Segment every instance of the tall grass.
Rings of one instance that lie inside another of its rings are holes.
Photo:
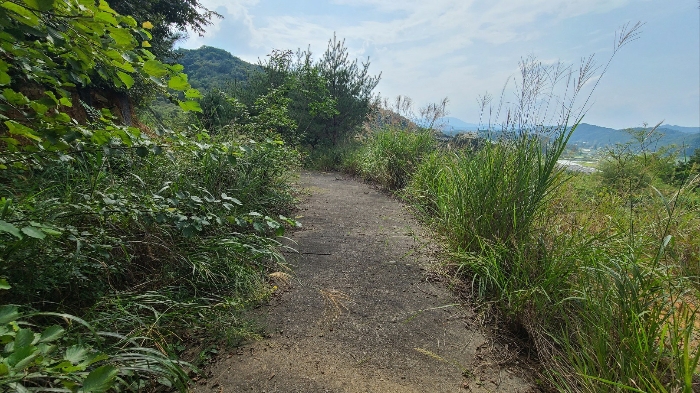
[[[479,241],[496,241],[509,244],[513,244],[526,238],[537,215],[541,210],[549,195],[564,179],[564,174],[555,164],[565,145],[567,134],[561,132],[556,140],[544,150],[537,136],[523,134],[511,139],[503,139],[496,143],[487,143],[478,151],[434,152],[416,171],[409,189],[412,198],[422,207],[438,217],[442,226],[454,229],[451,238],[461,249],[472,251],[480,249]]]
[[[556,165],[569,137],[588,108],[593,77],[599,70],[591,58],[584,59],[579,69],[539,63],[533,57],[522,60],[520,77],[514,81],[515,104],[510,105],[505,88],[498,107],[489,109],[490,96],[482,97],[484,111],[490,115],[484,136],[490,141],[477,150],[452,151],[415,148],[415,144],[397,132],[377,133],[370,137],[355,160],[366,176],[391,188],[407,185],[402,193],[443,234],[452,247],[456,271],[473,286],[475,296],[494,306],[510,324],[524,328],[545,367],[545,377],[551,387],[569,392],[688,392],[700,390],[697,309],[700,299],[688,266],[698,265],[697,247],[690,238],[700,226],[696,204],[684,198],[693,187],[689,186],[677,191],[650,178],[645,186],[620,192],[598,175],[576,176],[564,172]],[[637,36],[640,24],[618,35],[614,53]],[[409,154],[419,164],[403,166],[402,152],[420,152]],[[576,105],[578,96],[584,97],[583,106]],[[606,72],[610,60],[599,74]]]
[[[404,188],[415,171],[423,157],[436,148],[436,141],[432,130],[424,129],[411,130],[391,127],[373,132],[365,143],[346,159],[343,165],[346,171],[354,171],[369,180],[376,182],[388,190],[398,190]]]

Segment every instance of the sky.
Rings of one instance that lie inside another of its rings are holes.
[[[199,0],[202,5],[221,14],[224,19],[215,19],[203,37],[193,34],[179,46],[192,49],[205,45],[221,48],[246,61],[255,63],[275,49],[310,49],[318,59],[334,35],[344,40],[351,56],[370,63],[370,73],[381,74],[381,80],[375,91],[388,99],[401,95],[411,97],[417,108],[448,97],[448,114],[471,123],[479,122],[481,111],[477,99],[487,93],[494,97],[491,106],[497,107],[501,95],[506,103],[514,101],[513,81],[517,80],[520,60],[533,56],[545,65],[561,62],[576,69],[583,59],[593,54],[599,69],[575,104],[577,114],[594,87],[585,110],[584,122],[614,129],[661,123],[700,128],[700,0],[318,0],[300,1],[278,0]],[[625,24],[633,25],[637,22],[644,22],[637,40],[629,43],[616,52],[606,72],[598,79],[613,52],[616,35]]]

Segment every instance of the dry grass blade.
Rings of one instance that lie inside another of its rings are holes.
[[[337,319],[342,315],[344,311],[348,311],[347,303],[352,301],[351,297],[345,293],[340,291],[334,290],[328,290],[320,289],[319,291],[323,297],[326,307],[326,311],[332,318],[330,319]]]

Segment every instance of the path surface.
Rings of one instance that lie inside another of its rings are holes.
[[[193,387],[196,392],[530,392],[539,392],[529,381],[528,373],[519,368],[517,357],[480,330],[469,310],[463,308],[442,283],[431,280],[427,270],[432,254],[418,224],[401,204],[369,186],[336,174],[303,173],[300,182],[309,195],[301,206],[303,229],[291,235],[299,254],[289,254],[287,258],[295,274],[287,286],[280,282],[281,290],[260,313],[271,337],[221,355],[209,371],[210,377]]]

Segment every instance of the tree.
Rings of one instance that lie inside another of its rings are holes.
[[[186,37],[188,29],[199,35],[204,33],[207,26],[211,25],[211,19],[215,17],[221,18],[221,15],[204,7],[199,0],[111,0],[110,4],[114,10],[123,15],[131,15],[140,23],[148,21],[153,24],[151,44],[151,51],[161,60],[174,57],[173,46],[175,42]]]
[[[344,40],[338,41],[334,33],[333,39],[329,40],[328,47],[318,64],[321,76],[326,79],[329,93],[336,102],[337,106],[337,113],[332,116],[320,132],[309,139],[309,143],[313,146],[321,144],[328,144],[337,145],[341,140],[354,132],[358,126],[362,124],[371,107],[373,96],[372,92],[379,82],[381,75],[373,76],[369,74],[369,61],[358,64],[357,60],[350,61],[348,52]]]
[[[161,62],[149,51],[152,25],[145,21],[140,27],[134,18],[120,15],[103,0],[98,3],[88,0],[16,0],[0,2],[0,85],[3,89],[0,98],[0,112],[4,121],[0,133],[3,145],[0,157],[0,169],[27,169],[46,156],[66,155],[96,147],[135,148],[139,154],[147,154],[148,150],[157,148],[138,128],[118,125],[110,110],[86,105],[78,93],[83,89],[94,88],[96,80],[112,91],[126,92],[139,80],[144,86],[168,95],[185,110],[199,110],[199,104],[192,100],[199,97],[199,92],[191,88],[179,65],[168,65]],[[170,94],[168,88],[179,93]]]

